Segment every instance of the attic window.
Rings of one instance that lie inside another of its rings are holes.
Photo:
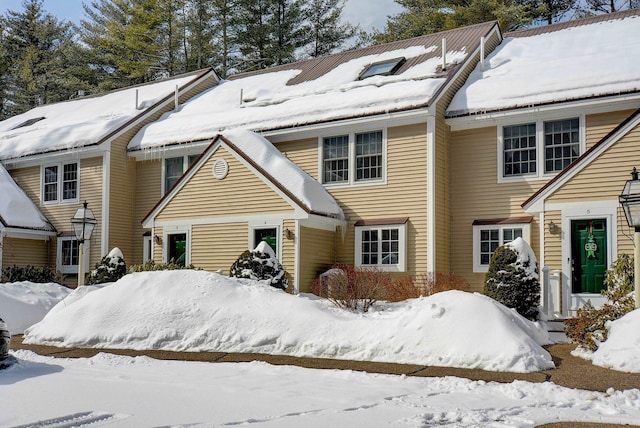
[[[12,128],[11,130],[13,130],[25,127],[30,126],[37,122],[42,120],[46,118],[44,117],[39,117],[35,118],[29,119]]]
[[[362,72],[358,78],[360,80],[362,80],[376,75],[380,75],[384,76],[394,74],[406,61],[405,57],[400,57],[371,64]]]

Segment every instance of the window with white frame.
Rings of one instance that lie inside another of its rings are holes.
[[[164,158],[163,173],[163,194],[170,190],[187,169],[198,159],[199,155],[197,153],[192,155],[187,155],[169,158]]]
[[[495,223],[478,221],[473,224],[473,248],[474,272],[487,272],[491,258],[498,247],[519,238],[523,238],[526,242],[530,242],[530,223],[512,223],[508,221],[501,224],[497,222]]]
[[[42,170],[42,200],[44,204],[69,203],[73,203],[79,201],[79,169],[77,161],[70,163],[65,163],[45,165]]]
[[[368,224],[365,222],[356,222],[355,233],[356,237],[355,241],[355,265],[359,267],[367,267],[376,268],[385,271],[391,271],[402,272],[406,271],[406,223],[396,224]]]
[[[499,179],[529,178],[541,178],[545,175],[554,174],[561,171],[578,158],[585,149],[583,134],[582,117],[574,117],[560,120],[539,120],[534,122],[500,126],[499,137],[500,155],[499,168]]]
[[[68,274],[77,274],[79,262],[79,241],[73,236],[61,236],[57,238],[57,268],[61,273]],[[85,269],[88,265],[89,257],[89,241],[85,241]]]
[[[580,156],[579,118],[570,119],[550,122],[544,122],[545,169],[545,173],[551,173],[561,171]]]
[[[152,240],[152,236],[149,234],[143,236],[143,261],[145,262],[152,259],[153,249]]]
[[[368,182],[379,182],[385,179],[385,134],[383,130],[373,130],[375,131],[362,132],[331,136],[321,138],[321,167],[320,175],[324,184],[348,184]]]

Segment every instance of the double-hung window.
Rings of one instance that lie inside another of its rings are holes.
[[[330,136],[321,138],[321,156],[320,175],[324,184],[348,184],[374,182],[382,182],[385,178],[385,134],[383,130],[372,131]]]
[[[530,218],[515,220],[507,219],[483,221],[475,221],[473,225],[473,250],[474,272],[487,272],[491,258],[496,249],[501,246],[518,238],[523,238],[526,242],[530,242]]]
[[[199,156],[197,153],[193,155],[190,155],[167,158],[164,159],[163,174],[163,193],[168,192],[188,168],[196,161]]]
[[[66,163],[47,165],[43,166],[42,173],[42,200],[44,204],[73,203],[79,201],[79,167],[76,161],[71,163]]]
[[[576,160],[585,149],[582,121],[580,117],[558,120],[544,120],[501,126],[499,133],[499,181],[506,181],[514,179],[541,178],[560,172]]]
[[[355,265],[359,267],[367,267],[379,269],[385,271],[391,271],[402,272],[406,271],[406,219],[395,222],[387,222],[383,221],[378,224],[371,222],[360,221],[356,223],[355,232],[356,236],[355,261]]]
[[[61,236],[57,238],[57,270],[65,274],[77,274],[79,262],[79,243],[74,236]],[[85,270],[89,265],[89,256],[90,246],[89,241],[85,241]]]

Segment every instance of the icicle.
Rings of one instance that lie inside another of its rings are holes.
[[[178,85],[175,86],[174,99],[174,110],[177,111],[179,110],[179,92]]]

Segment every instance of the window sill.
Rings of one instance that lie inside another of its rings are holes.
[[[370,181],[361,181],[350,183],[346,182],[340,183],[323,183],[323,186],[327,189],[350,188],[365,187],[385,185],[387,184],[386,180],[372,180]]]

